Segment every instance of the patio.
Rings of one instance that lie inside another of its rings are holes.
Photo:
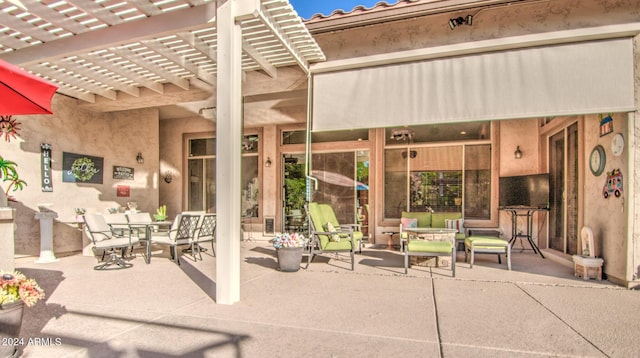
[[[395,354],[429,357],[504,356],[633,356],[637,354],[637,335],[640,329],[637,313],[640,309],[640,295],[605,281],[584,281],[573,276],[573,269],[515,247],[512,272],[497,264],[496,255],[478,255],[472,270],[458,252],[457,278],[452,279],[448,268],[414,267],[404,276],[400,252],[371,247],[356,255],[356,271],[350,272],[348,260],[319,257],[306,269],[291,273],[278,272],[274,249],[265,241],[241,243],[241,301],[233,305],[215,305],[215,258],[205,253],[203,261],[194,262],[185,255],[178,267],[163,253],[156,253],[148,266],[140,254],[132,260],[134,266],[129,269],[105,272],[94,271],[95,259],[78,254],[62,257],[56,263],[36,264],[33,257],[17,258],[16,268],[37,279],[46,292],[46,300],[25,311],[21,335],[26,340],[21,354],[30,357],[272,357],[317,356],[328,357],[389,356]]]

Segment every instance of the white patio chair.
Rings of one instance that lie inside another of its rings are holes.
[[[134,265],[127,263],[122,256],[118,254],[118,251],[122,251],[135,244],[139,241],[137,237],[131,235],[131,232],[126,229],[122,235],[117,232],[114,232],[107,222],[104,216],[100,214],[84,214],[85,229],[92,242],[92,251],[96,257],[101,256],[98,262],[103,261],[100,265],[94,267],[95,270],[104,270],[108,269],[113,265],[118,266],[114,269],[128,268]],[[104,259],[108,253],[108,259]]]
[[[214,243],[215,239],[216,219],[216,214],[211,213],[203,215],[195,232],[194,239],[193,237],[191,252],[195,261],[197,252],[201,261],[202,259],[201,251],[203,250],[200,246],[201,243],[207,242],[211,242],[211,246],[213,255],[215,258],[215,250]]]
[[[183,213],[176,216],[169,231],[159,231],[151,232],[149,239],[149,245],[156,244],[169,246],[171,250],[170,255],[179,266],[180,264],[177,248],[177,246],[183,245],[187,245],[191,243],[201,215],[185,214]],[[150,262],[150,257],[148,257],[148,262]]]

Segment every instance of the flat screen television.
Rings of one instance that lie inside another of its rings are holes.
[[[520,207],[545,208],[549,208],[549,173],[540,174],[517,176],[499,177],[499,207]]]

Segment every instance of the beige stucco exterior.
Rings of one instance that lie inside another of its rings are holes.
[[[95,105],[81,105],[73,99],[56,94],[53,101],[54,116],[20,116],[21,138],[2,144],[2,156],[17,161],[21,177],[28,183],[24,190],[13,193],[19,202],[10,204],[16,209],[16,236],[15,251],[17,255],[37,255],[39,248],[39,225],[34,216],[39,204],[48,203],[59,215],[54,226],[54,250],[59,253],[82,250],[82,238],[73,209],[80,206],[90,211],[105,212],[108,208],[126,205],[127,201],[137,201],[139,209],[153,213],[158,205],[167,204],[169,217],[185,209],[186,158],[185,138],[192,135],[215,134],[215,121],[198,117],[161,119],[158,110],[153,108],[113,112],[98,112]],[[640,256],[640,230],[637,226],[640,201],[640,184],[633,175],[640,162],[640,127],[634,113],[614,113],[614,131],[625,134],[626,148],[619,158],[611,154],[611,135],[600,137],[598,115],[592,114],[557,119],[544,129],[539,118],[498,121],[494,123],[493,144],[496,176],[529,174],[548,171],[546,140],[558,122],[577,121],[580,129],[579,160],[580,205],[579,224],[591,226],[596,236],[596,254],[605,258],[604,271],[610,280],[626,286],[638,284]],[[352,28],[327,29],[336,18],[309,21],[308,26],[330,62],[410,50],[557,31],[636,22],[640,19],[640,6],[634,1],[591,0],[578,2],[560,0],[536,2],[443,12],[386,22],[382,21]],[[307,76],[297,68],[284,68],[275,79],[260,72],[245,73],[243,92],[245,96],[245,133],[261,132],[260,164],[270,158],[273,163],[270,167],[260,165],[261,191],[260,216],[252,225],[253,237],[261,238],[263,217],[276,217],[276,230],[281,230],[281,157],[284,149],[280,144],[281,128],[303,128],[307,115],[306,100]],[[369,149],[371,158],[372,243],[386,244],[385,230],[397,227],[397,222],[383,219],[382,210],[375,207],[382,204],[384,129],[374,129],[366,143],[323,144],[314,148]],[[80,153],[104,158],[103,184],[63,183],[61,169],[63,152]],[[606,149],[607,169],[620,168],[624,175],[624,192],[621,198],[602,198],[602,189],[605,176],[594,177],[586,164],[591,150],[599,143]],[[40,143],[51,143],[53,162],[53,193],[42,192],[40,185]],[[473,224],[484,227],[499,228],[506,237],[512,231],[509,214],[495,210],[490,221]],[[475,12],[473,26],[451,30],[447,24],[449,18]],[[111,177],[113,165],[135,168],[135,180],[115,180]],[[635,35],[635,94],[637,107],[640,103],[640,52]],[[535,233],[534,237],[542,248],[546,247],[546,220],[538,214],[534,226],[542,228],[540,237]],[[116,185],[131,186],[131,196],[125,198],[116,196]],[[165,183],[160,176],[169,170],[173,175],[173,183]],[[522,159],[515,160],[513,154],[517,146],[524,152]],[[570,257],[550,254],[554,258],[571,265]],[[135,157],[139,151],[144,156],[145,164],[137,164]],[[342,21],[358,18],[356,14],[342,16]],[[303,145],[285,150],[304,152]]]
[[[158,205],[158,174],[159,152],[158,131],[159,123],[157,110],[149,109],[122,112],[102,113],[79,110],[76,100],[57,95],[53,99],[54,116],[20,116],[21,129],[19,138],[3,144],[2,152],[3,158],[10,158],[17,163],[19,176],[28,183],[22,191],[11,192],[18,201],[10,204],[16,211],[16,240],[15,251],[17,255],[38,255],[40,245],[39,222],[34,218],[40,204],[51,204],[50,209],[59,214],[54,226],[54,249],[57,253],[81,250],[82,235],[77,223],[74,208],[84,208],[89,212],[107,212],[107,208],[126,207],[127,202],[134,201],[144,210],[155,210]],[[62,181],[62,162],[63,152],[75,153],[104,158],[103,184],[68,183]],[[40,148],[41,142],[52,145],[52,178],[53,192],[43,192],[41,187]],[[116,180],[112,178],[114,165],[134,168],[134,180]],[[130,197],[117,197],[116,189],[118,185],[130,186]],[[138,164],[135,157],[139,151],[143,156],[145,164]]]

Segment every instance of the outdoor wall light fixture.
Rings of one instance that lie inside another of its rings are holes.
[[[144,164],[144,159],[141,153],[142,152],[138,152],[136,158],[137,163],[140,164]]]
[[[416,158],[417,154],[417,151],[413,150],[409,151],[409,157],[412,159]],[[405,159],[407,158],[407,151],[404,151],[400,154],[402,154],[402,158]]]
[[[271,159],[269,158],[271,157],[267,157],[266,161],[265,162],[265,167],[267,167],[267,168],[271,167],[272,163]]]
[[[167,183],[171,183],[172,181],[172,175],[171,171],[166,171],[162,177],[165,182]]]
[[[520,149],[518,145],[517,148],[514,153],[515,158],[517,159],[521,159],[523,154],[523,153]]]
[[[448,23],[451,29],[453,30],[457,26],[465,24],[470,26],[472,25],[473,17],[472,15],[467,15],[466,18],[459,16],[460,17],[450,19]]]

